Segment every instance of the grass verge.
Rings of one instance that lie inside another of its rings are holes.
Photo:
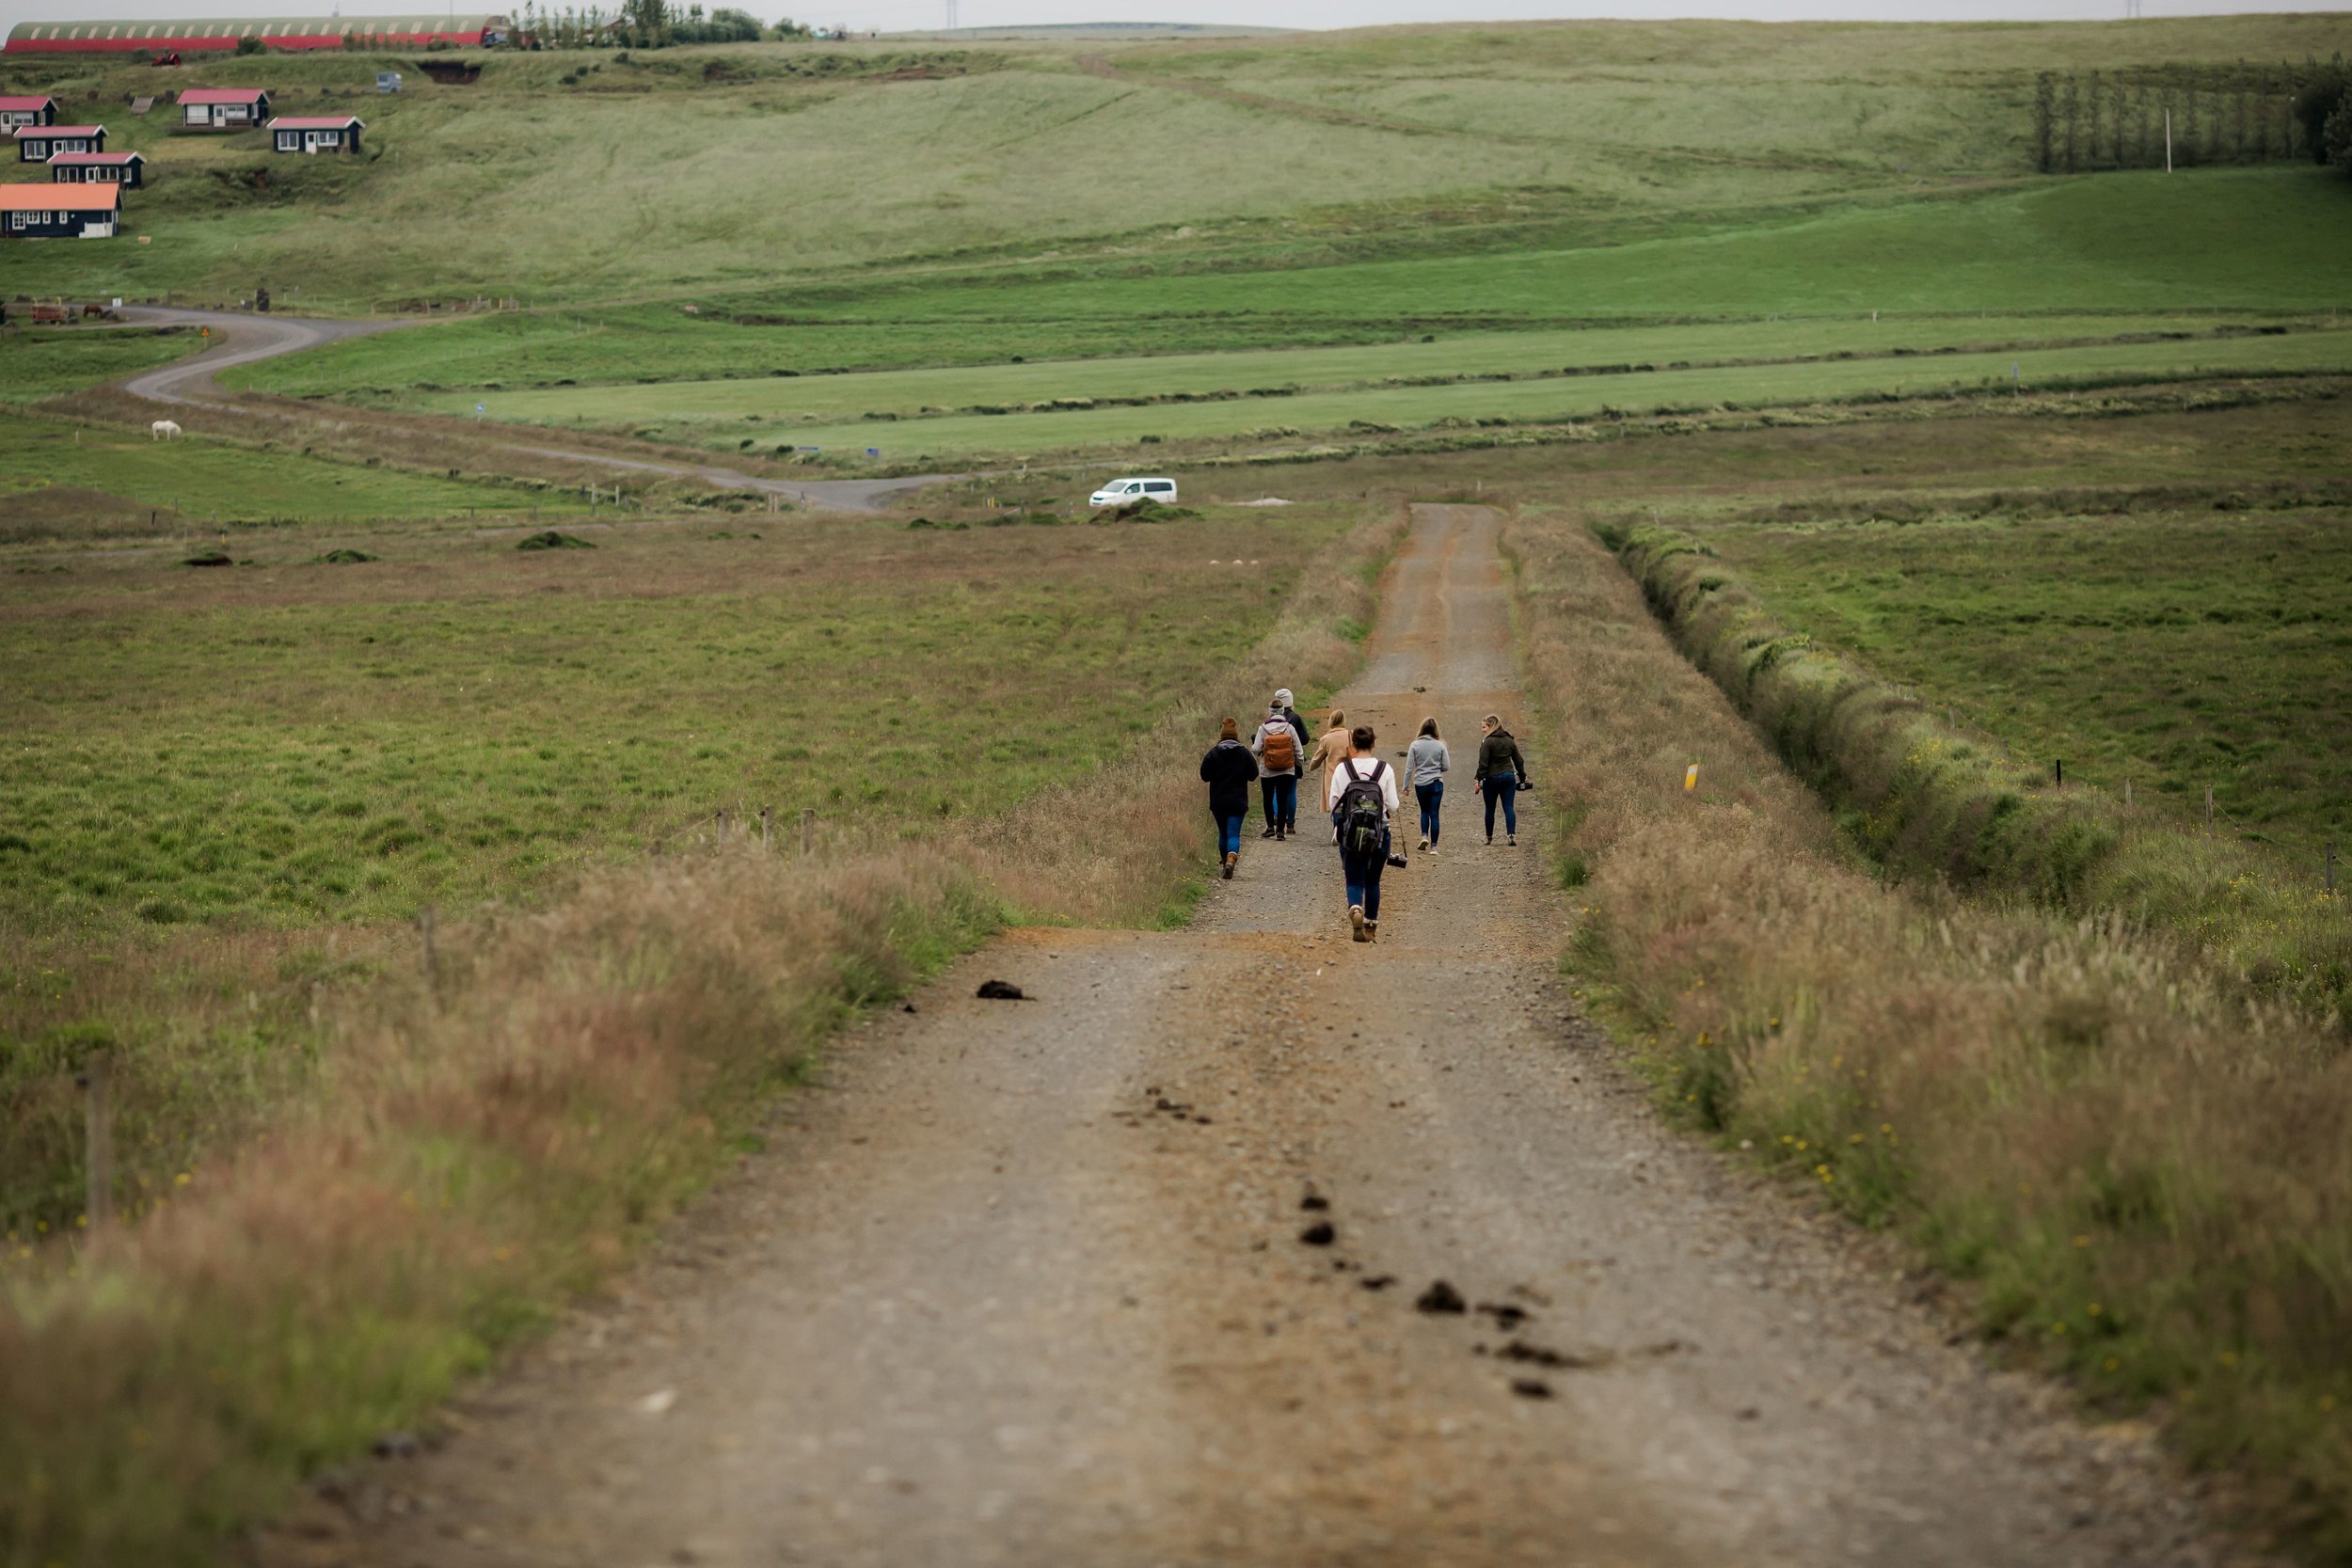
[[[2352,1062],[2338,1033],[2278,1001],[2249,1000],[2235,983],[2126,927],[2018,903],[2001,909],[1957,899],[1936,883],[1888,887],[1719,690],[1677,654],[1634,583],[1576,520],[1520,516],[1508,531],[1533,692],[1562,735],[1563,872],[1580,907],[1570,962],[1676,1115],[1801,1181],[1863,1222],[1899,1228],[1945,1271],[1969,1282],[1985,1332],[2030,1363],[2066,1375],[2101,1410],[2155,1415],[2189,1459],[2246,1476],[2256,1507],[2338,1560],[2352,1550],[2352,1356],[2342,1330],[2342,1304],[2352,1291]],[[1680,788],[1694,761],[1702,787]]]
[[[1208,863],[1193,768],[1202,714],[1242,707],[1278,678],[1307,689],[1339,681],[1357,655],[1339,626],[1369,612],[1368,573],[1400,532],[1401,509],[1384,500],[1309,570],[1276,628],[1207,698],[1150,729],[1134,759],[1019,806],[967,843],[844,850],[809,864],[739,850],[607,867],[540,912],[493,907],[445,933],[432,980],[414,966],[342,992],[312,990],[316,1060],[300,1093],[232,1158],[174,1179],[112,1234],[12,1244],[0,1291],[0,1562],[163,1565],[212,1561],[224,1533],[271,1513],[301,1475],[415,1418],[574,1291],[625,1259],[632,1240],[717,1170],[752,1126],[767,1092],[790,1080],[827,1032],[859,1008],[893,995],[1012,914],[1155,919]]]
[[[1940,874],[1969,893],[2024,898],[2074,914],[2180,932],[2245,985],[2312,1008],[2340,1043],[2352,997],[2352,919],[2340,897],[2289,874],[2274,856],[2233,837],[2186,833],[2154,812],[2129,811],[2099,791],[2060,788],[1934,718],[1915,695],[1782,623],[1707,546],[1674,530],[1641,526],[1608,538],[1679,645],[1771,738],[1784,760],[1845,810],[1847,825],[1876,860],[1902,871]]]

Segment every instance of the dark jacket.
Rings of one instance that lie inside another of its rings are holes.
[[[1499,729],[1482,740],[1473,782],[1482,784],[1492,776],[1507,773],[1515,774],[1520,785],[1530,783],[1527,768],[1515,737],[1505,729]]]
[[[1200,766],[1200,778],[1209,785],[1209,807],[1214,816],[1246,816],[1249,803],[1250,785],[1258,776],[1258,763],[1248,748],[1237,740],[1220,740],[1205,753]]]

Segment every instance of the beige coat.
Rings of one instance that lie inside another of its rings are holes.
[[[1320,775],[1323,781],[1324,793],[1327,796],[1331,769],[1350,753],[1350,731],[1345,728],[1335,728],[1326,732],[1318,740],[1307,759],[1307,767]]]

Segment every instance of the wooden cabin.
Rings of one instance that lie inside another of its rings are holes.
[[[8,238],[111,238],[118,232],[122,188],[114,182],[54,184],[0,185],[0,235]]]
[[[119,152],[58,153],[48,161],[53,183],[116,183],[126,189],[142,188],[145,158],[136,151]]]
[[[57,115],[55,98],[38,95],[0,95],[0,131],[22,125],[53,125]]]
[[[71,126],[46,125],[18,126],[10,133],[16,143],[20,162],[45,164],[58,152],[103,152],[106,131],[103,125]]]
[[[183,129],[246,130],[262,124],[270,115],[269,92],[260,88],[195,88],[182,91],[178,96]]]
[[[324,152],[358,153],[364,122],[357,117],[279,117],[268,122],[275,151],[280,153],[317,153]]]

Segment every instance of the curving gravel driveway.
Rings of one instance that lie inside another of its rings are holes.
[[[1536,850],[1549,797],[1527,798],[1529,848],[1487,847],[1460,789],[1442,852],[1391,873],[1378,943],[1345,940],[1334,854],[1311,829],[1283,846],[1248,838],[1235,881],[1215,883],[1184,932],[1015,931],[844,1042],[758,1157],[671,1232],[654,1261],[453,1407],[447,1442],[417,1457],[367,1463],[256,1549],[262,1568],[568,1568],[670,1563],[846,1568],[2205,1568],[2227,1560],[2135,1428],[2087,1429],[2048,1385],[2001,1373],[1910,1294],[1888,1251],[1664,1128],[1557,977],[1554,959],[1570,924]],[[1464,764],[1484,710],[1523,716],[1493,513],[1425,506],[1386,588],[1369,665],[1343,705],[1394,746],[1434,713]],[[975,1000],[982,977],[1016,982],[1032,1001]],[[1539,776],[1552,738],[1518,725]]]
[[[122,313],[140,325],[211,327],[215,343],[194,356],[124,380],[123,389],[142,399],[167,405],[240,407],[233,395],[217,385],[218,371],[295,353],[341,340],[425,325],[413,319],[341,320],[136,306]],[[528,455],[554,457],[618,471],[699,479],[717,487],[776,496],[829,510],[879,511],[896,497],[963,476],[940,474],[878,479],[796,482],[752,476],[725,467],[625,458],[594,450],[511,441],[504,449]]]

